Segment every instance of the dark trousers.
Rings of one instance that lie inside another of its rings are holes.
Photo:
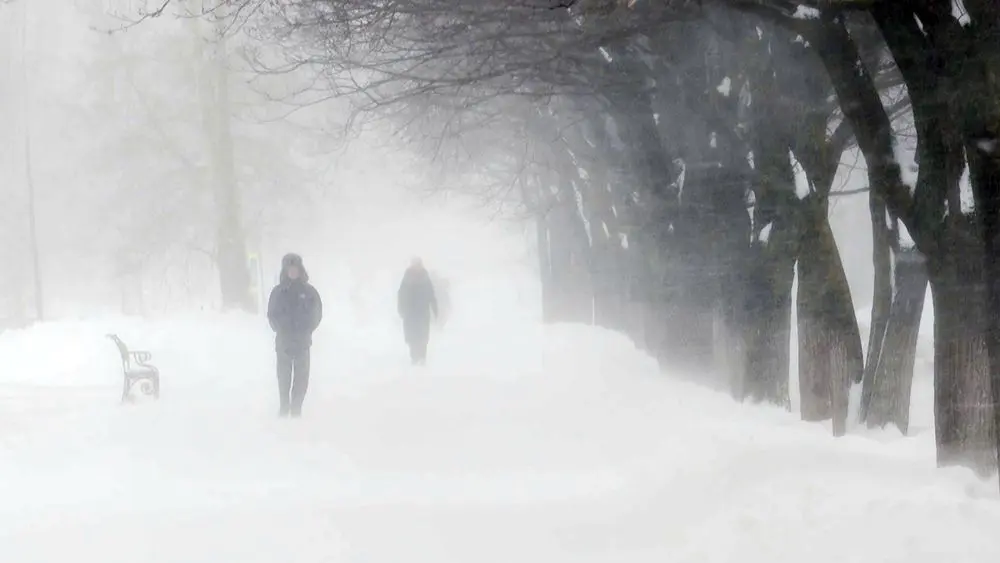
[[[310,372],[310,348],[298,350],[278,350],[277,355],[277,374],[279,390],[280,412],[282,416],[288,415],[299,416],[308,387]]]
[[[404,337],[409,347],[411,362],[415,364],[422,364],[426,362],[427,350],[429,340],[430,324],[429,319],[415,318],[415,319],[404,319]]]

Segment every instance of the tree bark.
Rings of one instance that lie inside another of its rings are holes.
[[[871,404],[876,374],[883,350],[883,345],[893,299],[892,289],[893,283],[892,277],[893,273],[891,242],[886,205],[876,189],[869,192],[869,207],[873,233],[873,250],[874,284],[869,331],[869,336],[862,383],[861,420],[865,420]],[[893,349],[885,348],[887,352]]]
[[[774,83],[770,69],[761,69],[753,97],[762,101],[753,104],[753,148],[756,178],[753,187],[755,198],[752,225],[753,244],[748,257],[751,261],[746,298],[748,360],[744,391],[754,400],[771,402],[788,408],[790,404],[789,393],[792,290],[799,237],[798,201],[795,191],[795,178],[789,155],[792,146],[791,135],[787,127],[773,123],[781,110],[773,103]]]
[[[995,444],[995,453],[1000,458],[1000,135],[982,138],[969,153],[970,175],[977,201],[984,245],[985,280],[987,291],[987,347],[990,359],[989,368]]]
[[[996,469],[996,456],[993,404],[989,375],[989,357],[987,347],[987,293],[983,276],[983,252],[970,219],[965,226],[956,225],[948,229],[942,241],[943,256],[928,263],[935,314],[935,423],[939,466],[966,465],[985,475]]]
[[[871,375],[864,383],[863,395],[868,399],[863,404],[862,419],[870,427],[882,427],[888,424],[894,424],[905,435],[908,431],[911,391],[921,317],[928,284],[925,260],[915,248],[905,248],[894,254],[893,283],[894,290],[891,306],[882,339],[876,343],[876,352],[871,356],[875,362]]]
[[[743,387],[744,397],[759,402],[768,402],[788,408],[790,404],[789,397],[789,383],[792,288],[794,276],[794,257],[782,252],[772,252],[756,242],[751,251],[753,264],[748,283],[747,308],[747,318],[745,338],[747,345],[747,369]]]
[[[872,189],[877,191],[893,215],[901,220],[922,251],[929,252],[932,242],[922,229],[915,224],[912,214],[913,200],[909,187],[903,183],[900,166],[895,156],[892,125],[870,74],[862,63],[858,51],[841,19],[824,19],[821,25],[816,27],[810,38],[818,55],[829,73],[845,116],[849,122],[867,165],[869,180]]]
[[[994,431],[996,417],[987,346],[987,331],[990,321],[984,313],[989,304],[984,258],[987,244],[975,221],[964,215],[959,195],[959,182],[965,166],[970,140],[988,131],[997,114],[994,88],[990,93],[990,71],[983,67],[983,45],[976,45],[951,14],[951,3],[935,0],[912,5],[878,4],[871,10],[907,83],[919,139],[918,152],[920,174],[915,195],[912,218],[924,241],[916,240],[929,261],[929,274],[935,306],[935,407],[939,465],[966,464],[981,472],[994,471],[999,447]],[[924,26],[918,27],[917,16]]]
[[[1000,25],[1000,7],[995,2],[984,0],[970,0],[965,4],[970,20],[969,25],[962,25],[953,14],[952,2],[945,0],[927,0],[910,7],[923,23],[930,55],[940,65],[936,82],[936,99],[947,102],[950,113],[941,117],[947,120],[943,131],[961,131],[946,138],[951,141],[960,134],[964,151],[952,150],[957,167],[967,163],[974,192],[983,260],[983,279],[987,312],[985,326],[987,348],[990,356],[988,377],[994,434],[994,461],[1000,453],[1000,319],[1000,269],[996,254],[1000,191],[1000,150],[996,147],[1000,138],[1000,45],[996,40]],[[951,192],[961,205],[956,189]],[[930,134],[940,134],[936,129]]]
[[[811,196],[802,201],[803,208],[798,257],[798,286],[797,301],[799,336],[799,370],[802,419],[815,421],[832,419],[834,435],[840,436],[846,433],[849,390],[852,382],[860,379],[863,366],[860,337],[849,287],[833,235],[830,229],[825,204],[821,197]]]

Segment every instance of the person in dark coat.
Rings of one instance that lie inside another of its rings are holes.
[[[310,373],[310,354],[313,333],[322,321],[322,301],[316,289],[308,283],[309,277],[298,254],[288,254],[283,257],[279,283],[272,291],[269,298],[267,316],[275,337],[280,406],[279,415],[299,417],[308,386]]]
[[[432,281],[429,274],[419,258],[415,258],[405,273],[398,291],[398,312],[403,321],[404,337],[410,351],[411,363],[423,365],[426,361],[427,349],[430,332],[431,315],[437,316],[437,302]]]

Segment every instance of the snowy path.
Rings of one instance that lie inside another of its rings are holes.
[[[331,335],[316,353],[314,378],[303,420],[276,419],[267,335],[242,319],[210,323],[135,327],[130,337],[156,350],[166,377],[163,401],[120,408],[114,402],[114,381],[102,373],[108,359],[91,354],[103,327],[80,327],[0,338],[0,532],[0,560],[20,563],[233,562],[619,562],[828,561],[983,562],[1000,560],[1000,501],[992,487],[959,470],[936,471],[930,437],[899,439],[886,434],[861,434],[834,441],[822,426],[801,424],[785,412],[736,404],[723,395],[667,378],[619,337],[581,328],[559,327],[546,332],[527,326],[505,329],[503,350],[488,347],[474,330],[443,335],[432,367],[415,372],[385,337],[349,348],[343,335]],[[47,359],[30,374],[12,374],[11,368],[36,346],[57,344],[66,340],[61,357]]]

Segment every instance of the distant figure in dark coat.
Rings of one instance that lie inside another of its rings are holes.
[[[403,321],[404,336],[410,350],[411,363],[422,365],[426,363],[427,347],[429,339],[431,315],[437,316],[437,302],[432,281],[420,258],[415,258],[405,273],[398,291],[398,312]]]
[[[310,351],[312,343],[312,335],[322,321],[322,302],[316,289],[308,283],[308,275],[303,266],[302,259],[298,254],[288,254],[283,258],[279,284],[271,292],[268,303],[268,320],[276,335],[277,375],[279,387],[279,416],[301,416],[302,406],[308,386],[310,373]]]

